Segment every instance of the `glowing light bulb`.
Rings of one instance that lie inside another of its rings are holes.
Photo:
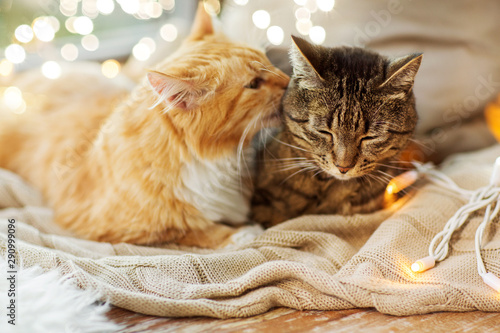
[[[393,184],[389,183],[386,189],[386,192],[389,194],[393,194],[397,193],[396,188],[397,187]]]
[[[104,61],[101,66],[101,70],[104,76],[108,78],[112,78],[116,77],[119,73],[121,67],[119,62],[113,59],[112,59]]]
[[[34,33],[32,29],[29,25],[24,24],[19,26],[18,26],[15,31],[15,36],[17,40],[23,43],[27,43],[31,41],[34,37]]]
[[[61,75],[62,70],[60,66],[57,62],[53,61],[48,61],[43,64],[41,68],[42,74],[46,77],[50,79],[56,79],[60,77]]]
[[[178,34],[177,28],[172,24],[166,24],[162,26],[160,30],[160,34],[163,39],[168,42],[172,42],[177,38]]]
[[[21,45],[17,44],[12,44],[8,46],[7,46],[4,52],[5,52],[5,58],[9,61],[14,64],[18,64],[22,63],[25,59],[26,57],[26,53],[24,49]]]
[[[13,72],[14,68],[14,67],[13,63],[5,59],[4,59],[0,61],[0,75],[4,76],[8,76],[9,75]]]
[[[316,0],[316,3],[318,7],[321,11],[328,12],[332,10],[334,8],[335,4],[335,0]]]
[[[435,266],[435,261],[434,257],[430,256],[426,257],[418,260],[411,265],[411,270],[414,272],[422,272],[427,270]]]
[[[73,61],[77,59],[79,53],[78,48],[76,45],[69,43],[67,44],[65,44],[61,49],[61,56],[67,61]]]
[[[411,170],[397,176],[392,179],[389,183],[386,189],[386,192],[390,194],[395,194],[405,189],[411,185],[418,179],[419,175],[417,171],[415,170]]]
[[[267,11],[263,10],[258,10],[252,14],[252,20],[256,27],[260,28],[261,29],[265,29],[270,25],[270,21],[271,21],[270,15]]]
[[[323,43],[324,42],[326,37],[326,33],[324,28],[320,26],[315,26],[311,27],[309,32],[309,36],[314,43],[319,45]]]
[[[272,26],[268,28],[267,33],[268,40],[269,40],[271,44],[275,45],[279,45],[283,43],[284,37],[284,33],[282,28],[278,26]]]
[[[88,35],[92,32],[94,27],[93,24],[92,20],[88,17],[84,16],[80,16],[75,19],[73,23],[73,27],[75,31],[79,34],[84,35]]]

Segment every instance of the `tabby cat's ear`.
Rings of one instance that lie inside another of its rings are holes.
[[[295,78],[299,79],[299,85],[306,89],[314,89],[322,86],[324,80],[319,73],[319,69],[321,68],[321,62],[319,49],[302,38],[292,36],[292,44],[290,50],[290,57],[293,68],[293,73]]]
[[[193,27],[192,25],[191,31],[187,39],[193,41],[202,39],[206,35],[210,35],[214,33],[211,16],[207,13],[204,7],[203,1],[200,1],[198,7],[194,20]]]
[[[203,94],[203,90],[199,88],[194,84],[188,80],[178,78],[165,74],[154,71],[150,71],[147,76],[148,82],[159,97],[154,107],[165,101],[167,105],[167,111],[173,108],[178,108],[188,110],[195,108],[199,103],[199,101]]]
[[[415,53],[399,58],[393,60],[389,63],[387,71],[387,78],[380,86],[380,88],[389,88],[394,91],[400,93],[406,93],[410,91],[413,86],[415,77],[417,73],[421,63],[423,57],[422,53]]]

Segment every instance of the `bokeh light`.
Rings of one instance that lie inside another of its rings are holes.
[[[82,37],[81,43],[84,49],[88,51],[94,51],[98,49],[99,45],[99,40],[95,35],[91,34]]]
[[[65,22],[65,26],[68,31],[72,33],[77,33],[74,27],[74,22],[75,22],[77,18],[75,17],[69,17]]]
[[[270,24],[271,19],[270,15],[267,11],[263,10],[258,10],[252,14],[252,20],[256,27],[257,27],[261,29],[266,29]]]
[[[138,60],[140,61],[144,61],[148,59],[151,55],[151,51],[149,47],[149,46],[144,43],[139,42],[139,43],[134,46],[132,52],[133,56]]]
[[[101,68],[102,73],[105,77],[109,78],[113,78],[117,76],[119,74],[121,66],[119,62],[113,59],[109,59],[102,63]]]
[[[56,79],[60,77],[62,72],[62,70],[60,66],[57,62],[53,61],[47,61],[42,65],[41,70],[43,75],[47,78],[52,79]]]
[[[95,18],[98,16],[99,12],[97,8],[97,5],[96,0],[83,0],[82,3],[82,12],[86,17],[91,18]]]
[[[23,62],[26,58],[26,54],[25,50],[21,45],[17,44],[12,44],[8,46],[7,46],[4,52],[5,54],[5,58],[9,61],[14,64],[19,64]]]
[[[75,31],[79,34],[84,35],[88,35],[92,32],[94,27],[93,24],[92,20],[88,17],[84,16],[80,16],[75,19],[73,23],[73,27]]]
[[[274,45],[280,45],[283,43],[284,37],[284,32],[282,28],[278,26],[272,26],[268,28],[267,32],[267,36],[270,43]]]
[[[47,16],[46,19],[53,29],[56,34],[60,29],[60,23],[58,19],[56,17],[52,16]]]
[[[73,61],[77,59],[79,53],[78,48],[77,46],[71,43],[67,43],[69,44],[65,44],[61,49],[61,56],[67,61]]]
[[[235,4],[242,6],[245,6],[248,2],[248,0],[233,0]]]
[[[307,1],[308,0],[294,0],[294,1],[297,5],[302,6],[306,5]]]
[[[317,5],[320,10],[325,12],[329,12],[330,11],[334,8],[335,4],[335,0],[316,0]]]
[[[311,13],[315,13],[317,11],[318,7],[316,0],[307,0],[306,5],[305,3],[305,8],[307,8]]]
[[[147,2],[145,6],[145,10],[146,14],[150,16],[152,18],[158,18],[162,15],[163,11],[163,9],[161,5],[159,3],[155,2]]]
[[[0,61],[0,75],[4,76],[8,76],[9,75],[13,72],[14,68],[14,67],[13,63],[5,59],[4,59]]]
[[[156,43],[152,38],[148,37],[144,37],[138,42],[147,45],[149,49],[151,54],[155,52],[156,50]]]
[[[41,41],[45,42],[49,42],[53,40],[55,36],[55,32],[56,32],[53,26],[53,22],[47,17],[38,17],[40,18],[36,18],[33,22],[33,30],[36,37]]]
[[[76,0],[61,0],[60,2],[59,11],[64,15],[68,17],[69,17],[73,16],[77,14],[78,6],[78,1]]]
[[[125,13],[133,15],[138,13],[140,9],[140,2],[137,0],[117,0],[117,1],[120,5],[122,9]]]
[[[16,87],[12,86],[7,88],[6,88],[3,94],[3,102],[9,109],[14,110],[20,107],[22,103],[23,99],[21,90]]]
[[[23,98],[21,90],[16,87],[12,86],[5,89],[3,93],[2,100],[3,104],[12,112],[18,114],[23,114],[26,110],[26,103]]]
[[[303,35],[308,35],[312,26],[313,26],[311,21],[297,21],[296,24],[296,28],[299,33]]]
[[[107,15],[112,14],[115,8],[115,5],[113,0],[97,0],[96,5],[97,10],[102,14]]]
[[[297,20],[302,21],[309,21],[311,17],[311,13],[310,12],[307,8],[301,7],[302,8],[298,8],[295,12],[295,16]]]
[[[18,41],[24,43],[28,43],[33,39],[34,35],[34,33],[32,29],[29,25],[24,24],[19,26],[18,26],[15,31],[15,36]]]
[[[220,12],[221,7],[220,5],[220,1],[218,0],[203,0],[205,11],[211,15],[218,15]]]
[[[164,10],[169,11],[173,9],[174,9],[175,5],[175,0],[159,0],[160,5],[162,6]]]
[[[176,39],[178,35],[178,31],[176,27],[172,24],[166,23],[168,24],[163,25],[160,30],[160,34],[163,39],[168,42],[172,42]]]
[[[325,41],[326,35],[325,29],[323,27],[319,26],[312,26],[309,32],[309,36],[312,41],[316,44],[320,45],[321,44]]]

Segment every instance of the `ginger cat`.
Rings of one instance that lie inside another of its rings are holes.
[[[34,72],[24,74],[11,84],[29,92],[47,97],[34,105],[40,112],[30,112],[30,103],[25,115],[20,116],[15,124],[6,122],[0,128],[0,167],[16,172],[41,191],[54,210],[56,222],[85,238],[98,241],[146,244],[169,242],[202,247],[215,248],[227,244],[236,229],[220,223],[239,225],[246,221],[249,210],[250,191],[246,187],[249,182],[240,170],[245,169],[243,148],[247,147],[253,135],[266,125],[276,125],[279,103],[290,78],[272,65],[262,52],[229,41],[223,35],[214,34],[210,17],[200,4],[190,35],[178,50],[148,73],[143,82],[130,93],[122,86],[112,85],[109,79],[90,73],[68,73],[53,82]]]

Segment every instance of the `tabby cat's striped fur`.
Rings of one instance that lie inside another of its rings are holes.
[[[269,226],[303,214],[349,214],[370,212],[382,207],[383,194],[389,180],[397,171],[393,163],[406,146],[415,129],[417,117],[412,89],[415,76],[421,63],[422,54],[413,54],[393,60],[364,49],[347,47],[330,48],[315,46],[300,38],[293,37],[291,56],[294,73],[283,101],[283,112],[284,128],[261,154],[253,201],[253,220]]]

